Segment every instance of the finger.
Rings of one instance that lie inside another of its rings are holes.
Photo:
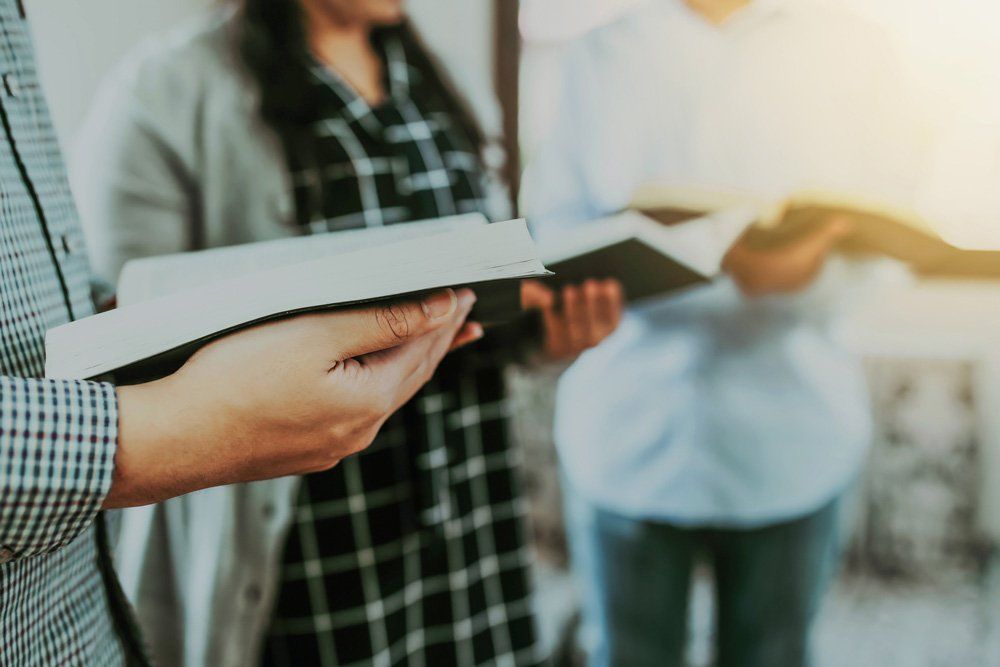
[[[841,238],[850,234],[855,230],[855,225],[853,220],[849,217],[845,215],[838,215],[831,218],[827,226],[830,232],[839,238]]]
[[[759,276],[760,290],[749,290],[751,294],[755,291],[766,292],[784,292],[797,291],[812,282],[822,269],[827,257],[841,239],[852,231],[853,227],[849,220],[841,215],[831,219],[816,230],[793,245],[758,256],[768,265],[763,268],[767,273]]]
[[[839,241],[852,231],[852,225],[848,219],[840,217],[830,221],[795,248],[791,256],[791,264],[787,266],[786,277],[779,291],[792,292],[800,290],[812,283],[823,268],[827,258]]]
[[[613,317],[611,322],[613,329],[617,329],[621,321],[624,311],[626,297],[624,287],[620,281],[614,279],[606,281],[606,289],[610,303],[612,304]]]
[[[482,324],[475,322],[466,322],[455,337],[449,347],[449,351],[453,351],[459,348],[477,341],[483,337],[485,333]]]
[[[521,296],[522,308],[526,310],[553,308],[555,304],[555,294],[553,290],[547,287],[538,281],[530,280],[522,281],[521,292]]]
[[[598,334],[601,340],[605,338],[617,328],[621,313],[621,284],[614,280],[605,280],[600,283],[598,299]]]
[[[557,301],[556,292],[539,281],[531,280],[522,281],[522,307],[526,310],[539,310],[542,320],[544,336],[544,348],[550,356],[560,358],[566,354],[565,349],[567,342],[564,320],[556,311]]]
[[[415,342],[416,349],[412,353],[419,359],[419,363],[412,367],[406,375],[399,379],[392,381],[389,387],[399,392],[399,400],[401,405],[420,390],[432,377],[443,359],[453,348],[454,342],[466,327],[463,322],[456,329],[452,329],[426,336],[423,340]]]
[[[604,321],[603,291],[599,282],[595,280],[586,280],[582,287],[584,320],[583,324],[585,345],[591,347],[598,344],[604,336],[601,332],[606,329]]]
[[[613,300],[612,292],[609,285],[610,281],[602,281],[596,284],[595,295],[595,306],[596,322],[599,328],[602,329],[609,325],[613,319],[615,306]]]
[[[586,343],[586,329],[584,325],[585,314],[581,290],[574,286],[566,286],[563,290],[562,298],[563,308],[563,315],[568,343],[572,349],[581,349]]]
[[[836,216],[801,241],[799,245],[799,250],[804,256],[817,259],[823,259],[841,239],[850,234],[853,229],[853,225],[849,219],[843,216]]]
[[[457,295],[457,305],[452,322],[439,330],[420,337],[414,338],[400,345],[364,356],[362,360],[372,373],[379,390],[396,396],[400,404],[410,398],[429,378],[449,349],[452,342],[456,338],[475,302],[475,297],[471,290],[460,290]]]
[[[369,307],[323,315],[330,328],[330,334],[344,358],[356,357],[391,348],[429,333],[455,324],[459,316],[460,300],[471,295],[471,290],[462,290],[460,295],[453,290],[447,289],[432,293],[419,301],[414,300],[402,302],[381,303]]]
[[[542,318],[545,342],[545,348],[548,354],[555,358],[561,358],[567,354],[568,338],[568,334],[566,330],[565,318],[558,314],[554,306],[546,308],[540,310]]]

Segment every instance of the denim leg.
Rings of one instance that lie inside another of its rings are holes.
[[[682,667],[687,631],[687,607],[691,574],[697,546],[694,534],[664,525],[631,519],[589,505],[576,495],[567,499],[567,523],[575,572],[583,590],[584,642],[589,654],[589,667]]]
[[[837,536],[839,502],[835,501],[818,511],[798,520],[754,530],[711,531],[710,544],[718,590],[718,667],[804,667],[809,664],[809,638],[812,622],[834,571],[839,551]]]

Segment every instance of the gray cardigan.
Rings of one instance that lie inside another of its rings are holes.
[[[115,281],[124,261],[136,257],[280,238],[299,233],[295,224],[291,182],[279,140],[257,115],[257,93],[234,53],[232,11],[224,11],[147,44],[125,59],[105,80],[72,151],[71,178],[95,269],[103,279]],[[510,216],[507,190],[492,173],[485,183],[492,220]],[[499,158],[495,141],[484,155]]]
[[[96,270],[107,280],[115,280],[124,261],[136,257],[278,238],[295,234],[290,180],[278,140],[256,115],[256,93],[233,55],[231,14],[223,13],[145,46],[109,75],[74,150],[73,182]],[[122,586],[135,604],[155,658],[160,665],[241,667],[255,663],[276,591],[280,552],[288,529],[299,478],[290,478],[210,489],[150,507],[124,511],[117,557]],[[502,190],[492,187],[494,201],[503,201]]]
[[[111,73],[100,92],[74,150],[73,183],[96,272],[114,282],[125,260],[137,257],[283,237],[294,234],[290,182],[277,138],[256,117],[255,94],[232,53],[230,14],[216,14],[206,23],[183,29],[142,47]],[[254,665],[269,618],[281,548],[290,523],[298,477],[211,489],[153,506],[124,511],[116,560],[123,586],[136,608],[157,664],[194,667]]]
[[[207,24],[183,29],[142,47],[113,71],[103,85],[73,151],[73,182],[96,270],[106,279],[115,280],[124,261],[135,257],[278,238],[293,234],[291,186],[282,152],[276,137],[256,114],[256,92],[237,62],[231,41],[232,21],[228,13],[214,15]]]

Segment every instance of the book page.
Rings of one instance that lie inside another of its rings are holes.
[[[325,257],[251,273],[124,306],[50,329],[46,341],[46,376],[67,379],[92,378],[216,335],[279,316],[337,306],[352,305],[442,288],[550,275],[541,262],[523,219],[486,225],[468,225],[449,233],[427,235],[336,255],[336,262]]]
[[[124,266],[119,279],[117,294],[118,305],[123,306],[253,273],[323,257],[327,257],[404,240],[445,233],[475,225],[484,225],[489,222],[480,214],[474,213],[425,221],[294,237],[187,253],[179,253],[130,261]]]
[[[757,209],[744,207],[721,211],[674,226],[667,227],[646,221],[639,237],[665,254],[683,263],[707,277],[712,277],[720,273],[725,256],[736,241],[757,218]]]
[[[768,207],[770,203],[749,191],[732,188],[692,184],[648,183],[638,187],[630,202],[629,208],[641,211],[649,211],[665,209],[706,213],[730,209],[762,209]]]
[[[832,210],[841,210],[849,215],[853,213],[866,218],[875,218],[895,221],[908,226],[929,236],[937,238],[939,235],[932,225],[914,210],[889,203],[847,193],[819,190],[806,190],[795,193],[786,202],[787,210],[806,208],[818,208]]]
[[[665,226],[636,211],[628,210],[617,215],[583,224],[559,238],[548,241],[541,246],[541,255],[546,265],[553,265],[571,258],[591,253],[630,239],[638,239],[667,257],[678,261],[706,277],[712,277],[720,271],[723,258],[736,240],[757,218],[756,209],[743,207],[719,212],[689,220],[681,224]]]

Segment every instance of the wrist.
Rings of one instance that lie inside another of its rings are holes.
[[[119,418],[118,441],[112,487],[104,503],[106,510],[154,503],[211,485],[212,471],[205,463],[203,453],[206,421],[201,415],[196,402],[188,400],[172,380],[172,376],[145,384],[118,388]]]

